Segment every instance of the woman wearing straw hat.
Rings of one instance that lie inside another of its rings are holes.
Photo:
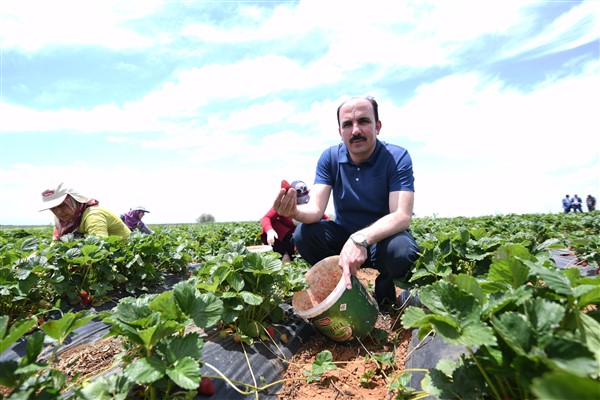
[[[120,215],[121,220],[126,224],[131,231],[136,230],[136,229],[143,233],[149,234],[153,235],[154,233],[142,220],[145,214],[150,213],[145,207],[141,206],[136,207],[132,208],[126,213]]]
[[[74,233],[75,237],[83,237],[84,234],[91,234],[101,237],[107,237],[112,235],[119,236],[124,239],[128,239],[130,234],[130,230],[123,222],[118,215],[102,207],[98,206],[99,202],[95,199],[89,198],[80,194],[72,188],[68,187],[62,182],[55,188],[47,189],[42,192],[42,209],[39,211],[50,210],[54,214],[55,224],[53,235],[53,240],[57,241],[64,235],[70,233]]]

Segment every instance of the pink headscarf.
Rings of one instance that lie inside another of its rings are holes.
[[[74,199],[71,195],[67,194],[62,204],[66,204],[74,214],[73,218],[67,221],[61,221],[55,215],[55,227],[53,233],[53,240],[56,241],[64,235],[76,231],[80,225],[83,213],[88,208],[99,204],[98,200],[94,199],[90,199],[87,203],[81,203]]]

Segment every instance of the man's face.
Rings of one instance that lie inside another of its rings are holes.
[[[375,121],[374,114],[371,103],[365,99],[352,99],[344,104],[339,110],[340,124],[339,131],[341,137],[349,152],[352,162],[359,163],[366,161],[375,149],[377,136],[381,127],[381,121]]]

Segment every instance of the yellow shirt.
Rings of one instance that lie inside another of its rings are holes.
[[[122,221],[119,216],[104,208],[99,206],[94,206],[86,209],[83,214],[82,219],[77,231],[81,233],[87,233],[102,237],[106,237],[113,235],[119,236],[126,240],[129,236],[131,232],[129,228]]]

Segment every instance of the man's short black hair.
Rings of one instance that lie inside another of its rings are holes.
[[[378,104],[374,98],[374,97],[370,96],[367,96],[363,97],[355,97],[347,100],[342,103],[338,106],[337,113],[337,117],[338,127],[340,124],[340,115],[339,117],[340,110],[343,105],[350,100],[360,98],[368,100],[371,104],[373,109],[374,114],[375,122],[379,121],[378,112]]]

